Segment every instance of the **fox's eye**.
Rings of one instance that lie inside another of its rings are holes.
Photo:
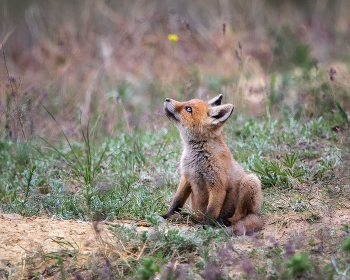
[[[186,111],[190,113],[192,113],[192,108],[190,107],[185,107]]]

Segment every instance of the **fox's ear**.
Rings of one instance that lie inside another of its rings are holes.
[[[217,96],[207,102],[210,106],[217,106],[221,105],[221,103],[223,96],[222,94],[221,94]]]
[[[216,125],[227,120],[232,113],[234,108],[232,104],[227,104],[223,105],[217,106],[211,108],[209,114],[212,120],[212,124],[215,125]]]

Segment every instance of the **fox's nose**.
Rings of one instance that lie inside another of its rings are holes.
[[[170,102],[170,98],[166,98],[165,100],[166,102]]]

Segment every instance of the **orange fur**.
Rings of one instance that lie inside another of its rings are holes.
[[[191,197],[191,207],[195,211],[197,219],[201,220],[203,224],[212,225],[216,221],[232,225],[231,229],[236,233],[253,232],[261,229],[263,224],[259,215],[263,199],[259,178],[252,174],[246,174],[243,169],[233,158],[222,138],[222,129],[225,122],[233,111],[233,105],[229,104],[221,105],[222,94],[207,102],[195,99],[185,102],[180,102],[166,98],[164,110],[167,116],[178,128],[184,145],[184,149],[181,160],[181,176],[180,183],[169,209],[162,217],[169,218],[181,209],[190,195]]]

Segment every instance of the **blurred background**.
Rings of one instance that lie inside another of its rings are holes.
[[[23,129],[28,136],[38,134],[55,139],[58,134],[57,122],[69,137],[79,137],[76,126],[99,119],[105,134],[118,127],[130,131],[137,127],[156,129],[162,126],[165,121],[162,109],[165,96],[184,101],[193,98],[208,99],[220,93],[225,95],[225,102],[233,103],[238,112],[244,116],[289,117],[306,120],[329,114],[339,106],[347,113],[350,108],[349,77],[350,47],[349,43],[350,31],[350,2],[346,0],[333,1],[327,0],[302,1],[298,0],[249,0],[143,1],[102,0],[90,1],[0,0],[0,38],[2,45],[0,64],[0,118],[1,134],[21,139]]]

